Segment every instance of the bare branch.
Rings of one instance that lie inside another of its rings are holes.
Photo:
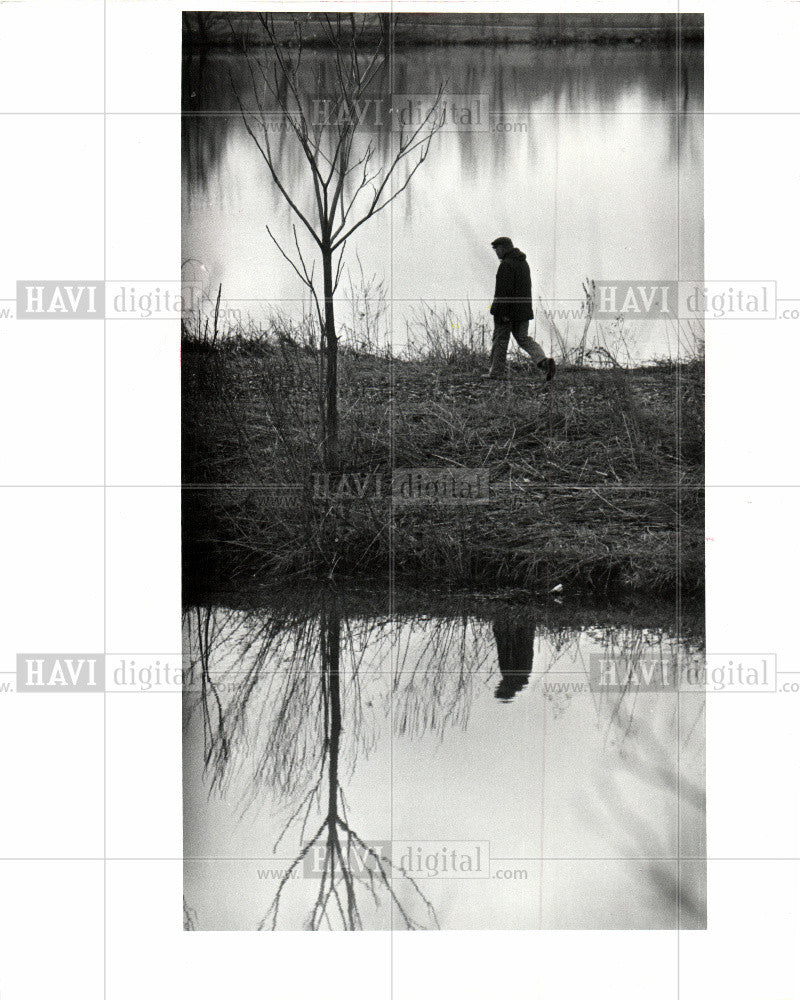
[[[425,117],[404,142],[401,136],[397,152],[388,167],[384,170],[381,182],[373,191],[371,203],[359,221],[340,236],[346,224],[347,215],[352,208],[357,196],[369,182],[363,179],[339,225],[333,234],[333,250],[343,243],[363,224],[394,201],[408,186],[413,176],[427,158],[433,136],[442,127],[443,121],[437,121],[437,113],[443,92],[440,86],[436,97]],[[417,150],[419,151],[416,161],[402,184],[389,197],[384,197],[384,192],[398,165]]]

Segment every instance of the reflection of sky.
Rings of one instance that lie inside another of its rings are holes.
[[[535,296],[580,302],[582,280],[669,280],[702,278],[702,115],[675,116],[675,96],[670,87],[672,68],[667,55],[612,53],[586,55],[577,50],[552,67],[552,56],[532,55],[543,63],[538,78],[534,63],[507,71],[499,94],[496,62],[484,52],[458,53],[468,64],[453,82],[453,91],[487,90],[493,107],[503,107],[505,120],[524,123],[527,131],[511,134],[442,132],[433,140],[430,155],[408,189],[387,213],[368,222],[353,240],[346,259],[354,268],[357,251],[367,272],[384,276],[396,301],[393,328],[396,347],[402,347],[412,300],[471,301],[476,312],[489,308],[496,262],[488,243],[497,235],[509,234],[528,255],[533,273]],[[183,258],[196,257],[206,262],[210,289],[223,282],[223,295],[231,299],[303,299],[305,290],[266,234],[266,223],[278,233],[290,234],[290,214],[267,178],[260,156],[238,119],[226,119],[223,149],[202,171],[206,187],[198,179],[184,189]],[[643,323],[632,331],[638,358],[664,352],[664,331]],[[296,191],[308,181],[290,144],[282,163]],[[421,89],[434,71],[430,54],[422,55],[406,86]],[[267,308],[263,302],[241,301],[239,307],[257,317]],[[583,327],[577,318],[567,325],[574,342]],[[695,93],[689,111],[703,110]]]
[[[547,691],[545,684],[586,680],[590,654],[616,648],[634,655],[644,641],[670,658],[680,649],[671,640],[629,631],[620,637],[594,630],[555,637],[537,631],[531,680],[508,704],[494,695],[500,676],[491,624],[432,622],[401,625],[372,642],[357,632],[352,648],[346,643],[341,668],[345,678],[359,661],[362,679],[358,726],[351,697],[344,699],[343,787],[351,824],[363,839],[489,841],[496,866],[525,869],[528,880],[510,887],[501,882],[426,880],[426,889],[443,927],[668,927],[673,925],[679,826],[681,857],[702,858],[705,852],[704,818],[696,799],[704,788],[704,722],[701,696],[683,697],[679,712],[675,694],[606,695]],[[185,857],[232,859],[223,865],[186,861],[186,895],[203,927],[252,928],[265,913],[275,886],[257,879],[255,868],[286,865],[270,853],[291,803],[279,803],[268,786],[261,787],[255,805],[241,818],[240,808],[258,752],[258,728],[270,717],[269,706],[258,703],[244,753],[244,763],[224,798],[209,793],[202,767],[202,716],[195,710],[185,735]],[[295,881],[285,895],[282,926],[299,926],[308,907],[308,885]],[[682,864],[683,892],[702,909],[704,866],[699,862]],[[214,658],[214,674],[221,677],[232,667],[242,668],[231,643]],[[290,859],[296,854],[300,828],[295,824],[283,841],[276,857]],[[403,665],[390,695],[390,663]],[[276,656],[269,668],[287,669],[288,663]],[[684,794],[676,794],[679,773]]]

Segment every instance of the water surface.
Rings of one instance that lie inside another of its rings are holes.
[[[396,51],[392,75],[384,74],[372,93],[387,106],[404,94],[432,94],[441,83],[449,94],[481,95],[481,128],[465,131],[446,128],[435,136],[428,157],[407,190],[385,213],[363,226],[348,248],[339,315],[346,337],[390,340],[396,351],[408,346],[421,300],[484,317],[491,298],[496,260],[488,244],[496,235],[509,234],[528,255],[534,278],[534,295],[542,300],[536,334],[548,345],[552,333],[542,310],[561,307],[556,323],[571,344],[578,341],[584,325],[573,309],[581,308],[583,280],[703,280],[702,48],[688,45],[676,50],[628,45],[538,47],[485,45],[401,47]],[[194,53],[184,62],[183,185],[183,260],[193,259],[183,275],[203,282],[214,297],[220,282],[229,306],[263,325],[276,308],[297,316],[308,306],[306,290],[269,238],[267,224],[285,242],[291,239],[292,219],[237,111],[237,93],[248,111],[256,108],[243,56]],[[603,333],[622,352],[621,336],[632,361],[676,355],[687,334],[674,323],[632,322],[622,331],[610,327]],[[311,189],[298,146],[288,134],[274,139],[283,178],[300,205],[312,211]],[[323,92],[334,62],[329,51],[307,51],[308,93]],[[348,301],[348,287],[363,289],[362,268],[371,295],[392,307]],[[393,136],[373,135],[379,159],[389,155]],[[451,317],[450,325],[463,336],[463,321]]]
[[[704,705],[702,694],[590,690],[590,658],[598,652],[633,665],[643,658],[670,664],[700,655],[697,643],[676,635],[667,615],[634,620],[498,604],[481,608],[353,614],[334,603],[304,608],[235,611],[221,606],[192,608],[185,617],[185,652],[193,667],[185,695],[185,894],[189,927],[205,930],[447,928],[688,928],[705,926]],[[482,877],[452,878],[432,869],[410,872],[382,853],[388,843],[422,845],[425,853],[481,848]],[[328,880],[308,875],[312,851],[333,860]],[[360,866],[371,850],[388,862],[369,879]]]

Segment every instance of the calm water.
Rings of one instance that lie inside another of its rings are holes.
[[[564,307],[554,322],[570,344],[578,341],[584,324],[570,310],[581,306],[583,280],[703,280],[702,49],[684,46],[679,62],[674,51],[632,46],[539,48],[486,46],[402,48],[396,53],[393,92],[429,95],[443,82],[448,94],[481,95],[482,125],[474,131],[443,130],[434,138],[429,156],[407,190],[386,213],[364,225],[348,247],[340,317],[352,336],[363,336],[366,323],[374,340],[390,338],[396,350],[408,346],[420,302],[448,304],[462,317],[467,307],[482,317],[491,298],[496,260],[488,244],[498,234],[509,234],[528,255],[534,278],[534,294],[545,302],[537,317],[537,336],[547,345],[552,335],[543,308]],[[291,233],[291,218],[238,114],[234,91],[252,108],[246,66],[241,56],[193,55],[184,64],[184,112],[183,147],[183,241],[184,277],[201,281],[214,296],[220,281],[229,306],[265,325],[270,311],[279,308],[300,315],[305,291],[266,233],[266,224],[284,241]],[[621,332],[633,361],[676,354],[686,333],[673,324],[631,323]],[[286,185],[303,206],[309,206],[309,183],[295,143],[286,135],[274,140]],[[362,285],[357,257],[368,280],[381,281],[394,306],[379,316],[348,299],[348,287]],[[324,81],[333,66],[328,52],[307,52],[309,79]],[[621,350],[620,331],[608,325],[597,334]],[[375,94],[389,101],[390,81],[383,79]],[[378,157],[387,156],[386,141],[374,135]],[[459,334],[458,318],[448,324]]]
[[[612,692],[588,689],[591,655],[601,653],[629,663],[682,661],[700,654],[690,641],[677,641],[663,623],[592,624],[592,616],[574,615],[583,623],[570,628],[568,615],[499,606],[479,613],[452,612],[352,615],[320,602],[317,613],[309,609],[253,612],[195,608],[186,614],[184,648],[194,670],[184,698],[185,896],[189,927],[204,930],[335,928],[645,928],[705,926],[704,702],[701,694]],[[480,846],[483,877],[446,877],[436,859],[444,851],[474,852]],[[383,852],[387,843],[407,844],[428,861],[417,872]],[[329,878],[309,877],[310,857],[334,859]],[[370,882],[361,866],[372,848],[386,863]]]

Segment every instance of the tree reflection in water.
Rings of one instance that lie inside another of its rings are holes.
[[[254,707],[261,743],[245,809],[256,801],[262,782],[278,790],[291,809],[272,850],[276,850],[296,820],[299,824],[300,851],[288,867],[257,930],[277,930],[283,893],[303,863],[323,858],[321,866],[313,868],[320,885],[305,923],[306,930],[332,929],[363,930],[361,910],[365,899],[378,908],[387,898],[407,930],[438,926],[435,911],[414,879],[392,861],[391,851],[364,841],[350,823],[340,773],[347,756],[343,744],[343,702],[347,703],[353,743],[363,746],[365,704],[358,665],[344,676],[341,668],[342,622],[338,610],[326,607],[316,620],[298,621],[287,670],[270,677],[274,699],[270,715],[255,703],[264,669],[279,639],[284,639],[287,622],[263,621],[250,646],[255,656],[231,690],[232,698],[225,704],[214,676],[213,610],[195,610],[198,660],[190,665],[190,688],[195,682],[194,672],[199,669],[200,703],[204,719],[205,761],[212,789],[225,790],[235,770],[248,759],[253,745],[248,712]],[[400,898],[395,884],[409,886],[420,905],[420,916],[413,915]],[[309,826],[313,813],[323,815],[318,827]],[[193,925],[185,904],[185,924]]]

